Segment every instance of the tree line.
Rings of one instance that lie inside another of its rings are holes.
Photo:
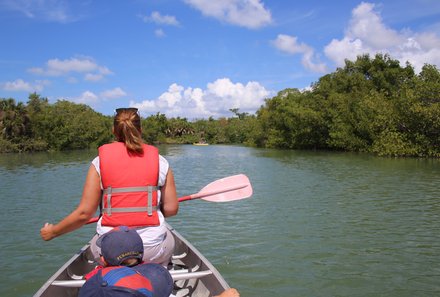
[[[409,63],[404,66],[387,55],[378,54],[373,57],[366,55],[359,56],[355,61],[346,60],[344,67],[322,77],[307,90],[285,89],[272,98],[268,98],[255,114],[244,113],[232,107],[230,117],[189,120],[185,118],[168,118],[159,112],[142,120],[142,133],[146,143],[191,143],[203,140],[212,144],[241,144],[258,147],[292,149],[333,150],[371,153],[385,156],[440,157],[440,72],[435,66],[426,64],[418,74]],[[31,93],[26,104],[12,99],[0,99],[0,152],[13,152],[65,150],[92,148],[111,141],[113,137],[111,133],[112,117],[100,114],[86,105],[60,100],[52,104],[36,93]]]

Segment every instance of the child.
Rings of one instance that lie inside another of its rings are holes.
[[[99,266],[85,276],[86,283],[80,291],[80,297],[104,296],[123,296],[127,290],[136,296],[142,296],[165,297],[172,296],[173,282],[172,278],[168,270],[161,265],[152,263],[144,264],[142,262],[144,249],[142,239],[136,231],[125,226],[119,226],[108,232],[99,238],[96,243],[100,250],[102,266]],[[216,297],[239,297],[240,295],[236,289],[232,288],[225,291]],[[136,295],[132,290],[137,291]]]
[[[134,229],[130,229],[124,225],[113,229],[102,236],[97,241],[97,246],[101,248],[101,265],[96,267],[96,269],[86,275],[85,278],[87,280],[97,273],[102,268],[110,266],[126,266],[131,267],[141,263],[144,250],[142,239]]]

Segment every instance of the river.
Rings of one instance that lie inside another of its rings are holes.
[[[179,214],[168,221],[212,262],[231,286],[237,288],[243,297],[278,296],[440,296],[440,160],[380,158],[364,154],[291,151],[258,149],[235,146],[181,146],[160,146],[161,153],[169,160],[174,172],[179,196],[195,193],[208,183],[222,177],[242,173],[247,174],[255,192],[251,198],[228,203],[215,203],[203,201],[189,201],[181,204]],[[94,232],[94,227],[90,225],[48,242],[41,241],[38,230],[46,222],[57,222],[72,210],[78,203],[88,166],[96,151],[0,155],[0,182],[2,207],[0,211],[1,234],[0,243],[2,261],[0,273],[0,296],[30,296],[67,260],[84,245]]]

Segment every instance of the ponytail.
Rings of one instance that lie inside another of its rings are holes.
[[[117,141],[124,143],[126,147],[129,154],[136,155],[143,155],[143,143],[141,131],[141,124],[140,117],[138,113],[136,108],[120,108],[116,110],[116,114],[114,118],[113,132],[115,136]]]

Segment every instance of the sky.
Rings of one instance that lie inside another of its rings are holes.
[[[440,66],[440,0],[329,1],[313,0],[303,1],[281,0],[5,0],[0,0],[0,98],[13,98],[18,102],[27,102],[29,94],[34,92],[54,103],[59,99],[86,104],[102,114],[112,115],[117,107],[138,107],[143,117],[159,113],[167,116],[191,119],[231,117],[233,107],[252,114],[261,107],[266,99],[287,88],[307,89],[321,77],[343,66],[345,59],[355,60],[357,55],[382,53],[400,61],[403,67],[408,60],[417,72],[426,64]]]

